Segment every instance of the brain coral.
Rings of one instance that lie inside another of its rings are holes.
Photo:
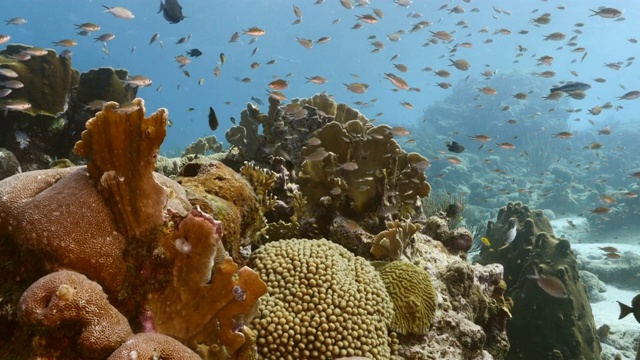
[[[380,269],[379,272],[394,305],[394,316],[391,325],[391,330],[404,334],[424,334],[428,331],[436,310],[436,292],[432,283],[430,275],[424,270],[408,262],[400,261],[393,261]]]
[[[251,260],[252,266],[267,284],[269,293],[261,299],[260,313],[250,325],[257,333],[258,353],[265,359],[329,359],[348,356],[364,356],[374,359],[391,359],[390,340],[386,331],[393,315],[392,305],[383,283],[374,269],[365,259],[355,256],[342,247],[326,240],[291,239],[269,243],[253,253]]]

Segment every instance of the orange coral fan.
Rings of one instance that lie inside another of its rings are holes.
[[[106,357],[127,339],[133,335],[126,318],[110,305],[106,295],[99,284],[74,271],[62,270],[43,277],[30,286],[23,294],[20,300],[18,312],[19,320],[24,324],[40,326],[48,328],[47,336],[54,336],[60,331],[69,331],[80,334],[77,340],[77,348],[83,358],[98,359]],[[69,330],[65,326],[71,325],[73,329]],[[50,354],[40,354],[48,358]]]
[[[74,150],[77,154],[88,159],[87,167],[90,177],[94,180],[110,207],[123,232],[129,236],[138,236],[151,227],[163,224],[163,210],[168,198],[166,190],[157,182],[153,172],[159,148],[166,135],[166,126],[168,119],[167,109],[160,109],[149,117],[145,118],[144,100],[138,98],[133,100],[130,106],[121,109],[118,103],[110,102],[86,124],[87,130],[83,131],[81,140],[76,143]]]
[[[106,360],[130,360],[135,358],[131,355],[135,353],[138,359],[154,359],[159,358],[165,360],[202,360],[197,354],[176,340],[166,335],[154,333],[139,333],[127,341],[110,356]]]
[[[253,270],[247,267],[239,268],[223,249],[220,237],[222,232],[220,223],[196,208],[191,211],[190,215],[180,221],[176,240],[165,250],[175,256],[172,283],[161,293],[148,296],[148,306],[151,311],[157,331],[174,337],[192,348],[206,346],[211,351],[230,354],[236,353],[245,342],[245,337],[240,330],[250,318],[260,296],[267,292],[266,285]]]

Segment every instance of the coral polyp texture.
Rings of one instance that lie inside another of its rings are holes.
[[[362,356],[374,359],[391,359],[391,339],[386,332],[393,316],[392,305],[383,283],[373,267],[365,260],[352,254],[342,247],[326,240],[291,239],[269,243],[253,253],[250,263],[265,280],[269,289],[260,306],[259,314],[249,326],[256,331],[259,356],[265,359],[329,359],[350,356]]]
[[[0,182],[0,264],[9,281],[0,283],[0,322],[8,331],[0,332],[0,358],[105,358],[112,352],[114,358],[144,358],[145,354],[169,359],[220,358],[251,358],[254,354],[255,335],[244,325],[250,322],[257,308],[258,300],[267,290],[265,284],[253,270],[235,263],[225,250],[221,240],[224,224],[190,203],[185,190],[180,184],[153,171],[158,150],[166,133],[167,111],[162,109],[146,118],[143,100],[136,99],[127,107],[111,101],[90,120],[75,150],[89,161],[87,166],[35,171],[13,176]],[[146,333],[132,337],[131,329]],[[39,335],[31,340],[29,335],[33,330]],[[113,353],[121,344],[125,350]]]

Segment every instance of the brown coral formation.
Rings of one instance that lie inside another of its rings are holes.
[[[27,358],[49,343],[28,343],[25,326],[31,321],[23,315],[24,325],[13,321],[18,298],[30,284],[48,273],[64,268],[79,272],[103,286],[112,305],[130,321],[132,328],[169,333],[193,348],[201,349],[203,355],[220,354],[230,358],[252,356],[253,347],[244,344],[253,344],[253,337],[243,322],[249,322],[258,299],[267,289],[254,271],[245,267],[239,268],[220,245],[221,225],[207,214],[191,208],[183,188],[174,181],[153,172],[157,150],[164,137],[167,117],[163,109],[145,119],[142,100],[137,99],[131,112],[111,102],[89,122],[76,149],[89,160],[88,166],[23,173],[0,182],[0,241],[2,269],[11,280],[0,284],[3,295],[0,299],[0,323],[14,330],[0,333],[0,344],[7,344],[14,340],[22,341],[22,355],[16,358]],[[74,299],[74,286],[66,279],[57,287],[55,300]],[[63,353],[70,351],[72,343],[63,336],[54,348]],[[105,318],[103,333],[118,333]],[[70,308],[73,303],[61,301],[52,305]],[[87,309],[82,307],[91,303],[87,300],[79,303],[78,314]],[[6,356],[9,348],[0,345],[0,356]],[[182,326],[187,320],[193,327]]]
[[[38,342],[47,344],[48,348],[42,349],[35,348],[39,356],[49,357],[53,355],[51,349],[56,346],[54,339],[72,339],[77,334],[77,354],[84,358],[95,359],[103,359],[113,352],[119,345],[133,335],[126,318],[115,309],[109,302],[100,285],[81,274],[66,270],[61,270],[50,274],[40,279],[30,286],[23,294],[19,302],[18,317],[23,324],[47,329],[39,337]],[[70,357],[69,353],[62,357]],[[46,342],[43,338],[50,338]]]
[[[333,358],[349,356],[364,356],[373,359],[390,359],[390,346],[391,340],[386,333],[393,314],[392,306],[383,284],[375,270],[363,259],[355,256],[340,246],[325,240],[292,239],[269,243],[253,253],[250,263],[266,281],[269,289],[260,306],[260,313],[251,324],[257,335],[258,352],[263,359],[292,359]]]
[[[373,244],[370,251],[376,258],[388,258],[392,260],[399,260],[404,255],[408,260],[412,260],[411,246],[412,248],[412,239],[415,233],[419,232],[423,227],[419,224],[415,224],[405,220],[401,221],[395,220],[386,223],[387,229],[381,232],[375,236]]]
[[[429,217],[426,221],[422,232],[434,239],[442,242],[447,249],[452,253],[460,256],[466,259],[466,253],[471,249],[473,242],[473,237],[469,230],[462,228],[458,228],[450,230],[446,216],[443,214],[439,214],[441,215]]]
[[[238,330],[251,320],[252,310],[259,297],[266,293],[267,289],[256,273],[246,267],[239,268],[226,253],[220,241],[222,231],[221,223],[195,208],[188,217],[180,220],[176,238],[164,251],[172,252],[175,257],[172,280],[168,287],[162,292],[148,295],[147,306],[153,315],[153,323],[159,332],[170,335],[193,348],[205,343],[212,352],[229,355],[237,352],[244,343],[244,335]],[[211,342],[212,337],[220,342]]]
[[[166,127],[168,116],[166,109],[161,109],[146,119],[143,99],[135,99],[132,103],[136,108],[132,111],[121,111],[117,102],[110,102],[86,124],[87,128],[82,134],[82,140],[77,142],[74,151],[88,160],[87,171],[108,203],[117,223],[124,227],[120,230],[127,236],[138,236],[152,227],[161,225],[163,221],[163,210],[168,198],[167,191],[156,180],[153,172],[160,145],[166,135]]]
[[[205,160],[187,165],[177,180],[183,186],[188,189],[187,195],[191,203],[199,205],[202,210],[224,223],[224,232],[222,238],[225,247],[236,261],[241,261],[240,250],[244,247],[252,244],[256,241],[258,232],[261,228],[263,223],[258,198],[249,184],[243,177],[222,163],[214,160]]]

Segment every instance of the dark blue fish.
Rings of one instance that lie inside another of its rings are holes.
[[[172,24],[176,24],[185,18],[182,12],[182,8],[179,4],[177,0],[165,0],[164,3],[161,1],[160,9],[159,9],[158,13],[162,12],[165,19]]]
[[[213,108],[211,107],[210,106],[209,111],[208,120],[210,129],[214,132],[217,128],[219,124],[218,119]]]
[[[585,83],[579,82],[571,82],[560,86],[551,88],[549,93],[552,93],[556,91],[561,91],[567,93],[569,93],[575,91],[583,91],[587,90],[591,88],[591,85]]]
[[[187,55],[191,57],[198,57],[202,55],[203,53],[199,49],[195,48],[187,51]]]
[[[465,147],[458,143],[452,140],[446,144],[448,150],[455,153],[460,153],[464,152],[465,148]]]

